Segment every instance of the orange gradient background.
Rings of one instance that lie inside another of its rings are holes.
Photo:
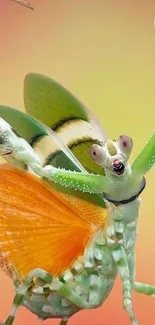
[[[102,123],[109,137],[115,138],[124,133],[130,135],[134,141],[133,159],[152,133],[155,126],[155,29],[154,25],[155,11],[155,0],[61,0],[32,0],[35,11],[30,10],[8,0],[0,0],[0,103],[23,110],[23,80],[25,75],[30,72],[42,73],[59,81],[85,103]],[[137,272],[137,280],[155,285],[155,167],[147,177],[147,186],[143,194],[138,227],[138,238],[136,246],[137,260],[136,266]],[[103,306],[95,310],[81,312],[71,318],[69,325],[131,325],[127,315],[122,306],[122,287],[119,277],[111,294]],[[133,294],[134,309],[140,325],[155,325],[155,302],[153,298],[137,294]],[[11,310],[14,293],[12,282],[1,271],[0,276],[0,320],[5,320]],[[23,308],[19,308],[14,325],[39,325],[40,323],[36,316]],[[59,320],[49,320],[44,323],[50,325],[57,325]]]

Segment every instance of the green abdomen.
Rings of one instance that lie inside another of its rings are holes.
[[[36,293],[35,289],[36,285],[30,289],[24,302],[25,306],[40,317],[44,319],[51,318],[60,318],[69,317],[81,309],[90,308],[96,308],[100,306],[108,296],[113,286],[117,273],[116,269],[111,253],[109,249],[106,245],[103,237],[103,241],[99,240],[97,243],[95,237],[92,243],[87,247],[85,251],[84,256],[80,257],[74,264],[71,269],[66,271],[59,279],[60,281],[74,291],[80,298],[82,302],[86,304],[86,307],[82,308],[71,302],[67,299],[61,296],[54,288],[45,291],[47,292],[43,294]]]

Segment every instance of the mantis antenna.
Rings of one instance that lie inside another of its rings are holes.
[[[34,8],[30,2],[29,1],[19,0],[9,0],[15,2],[24,6],[32,10],[34,10]]]

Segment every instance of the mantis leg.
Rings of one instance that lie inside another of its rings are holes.
[[[50,165],[43,167],[41,165],[40,159],[31,146],[23,139],[17,136],[13,130],[7,122],[0,117],[0,140],[2,145],[2,149],[0,153],[4,158],[7,157],[7,153],[12,155],[16,159],[20,162],[28,166],[40,177],[44,177],[61,185],[85,192],[90,193],[100,193],[105,192],[108,185],[105,176],[88,174],[87,172],[85,173],[70,171],[63,169],[56,168]]]
[[[130,280],[131,282],[135,281],[135,253],[133,249],[128,255],[127,253],[128,268],[129,268]]]
[[[59,325],[67,325],[68,321],[69,320],[64,321],[66,320],[62,320]]]
[[[13,302],[13,308],[11,313],[7,319],[5,323],[5,325],[12,325],[15,318],[16,312],[19,307],[22,303],[25,295],[30,285],[33,278],[38,278],[44,281],[46,285],[47,286],[43,287],[41,287],[42,293],[44,293],[44,289],[45,287],[45,293],[48,288],[52,291],[53,290],[57,290],[58,294],[59,292],[61,296],[66,298],[71,302],[81,309],[89,308],[89,303],[77,294],[65,284],[64,284],[58,280],[57,281],[57,289],[56,288],[52,286],[53,277],[45,271],[41,269],[36,269],[29,273],[28,277],[24,280],[22,285],[18,290]],[[62,321],[61,325],[63,324],[67,324],[67,321],[63,320]]]
[[[127,257],[126,253],[124,249],[121,245],[115,243],[111,248],[112,248],[112,254],[117,267],[119,273],[123,282],[123,303],[124,307],[128,314],[132,322],[132,325],[138,325],[138,322],[135,317],[133,312],[132,301],[131,293],[132,289],[132,285],[130,279],[130,274],[129,270]]]
[[[136,232],[136,222],[131,222],[126,226],[126,230],[125,241],[126,242],[125,249],[126,256],[129,272],[130,280],[131,282],[135,281],[135,259],[136,261],[135,254],[135,250]],[[123,236],[124,228],[123,219],[119,220],[114,220],[113,222],[115,233],[118,237],[120,242],[122,241],[123,243]]]
[[[155,297],[155,286],[153,286],[148,284],[137,282],[133,282],[132,287],[136,292],[140,293],[154,297]]]
[[[17,293],[13,301],[13,308],[11,313],[7,319],[5,323],[5,325],[12,325],[15,318],[16,312],[19,307],[22,303],[25,295],[33,278],[36,277],[42,279],[46,283],[51,284],[53,279],[53,277],[49,275],[46,271],[40,269],[36,269],[29,273],[28,277],[24,280],[22,286],[19,288]]]

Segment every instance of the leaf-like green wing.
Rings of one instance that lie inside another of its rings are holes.
[[[47,127],[35,119],[28,115],[15,109],[0,105],[0,115],[5,121],[9,123],[14,130],[19,136],[23,138],[32,146],[39,156],[44,167],[48,162],[48,158],[51,152],[59,153],[58,157],[61,156],[61,162],[57,157],[50,163],[56,167],[61,167],[60,164],[65,166],[66,169],[74,170],[84,172],[84,168],[73,154],[67,147],[59,138],[59,136]],[[91,202],[93,202],[98,205],[105,207],[104,200],[100,196],[96,195],[82,193],[59,185],[52,182],[49,184],[57,190],[73,196],[79,197]],[[13,164],[21,168],[27,168],[22,164],[19,166],[19,162],[15,160],[11,156],[7,159]],[[37,138],[37,143],[35,142]]]
[[[22,112],[12,108],[5,106],[0,105],[0,116],[8,122],[14,130],[32,146],[39,155],[41,159],[42,164],[45,165],[47,164],[47,155],[53,151],[59,151],[64,160],[64,164],[66,164],[66,169],[81,171],[85,171],[83,167],[72,153],[63,143],[55,133],[46,126],[30,116]],[[44,143],[39,145],[39,149],[36,145],[36,140]],[[56,158],[54,165],[56,167],[61,167],[57,162]]]
[[[64,143],[73,153],[87,171],[100,174],[104,174],[104,170],[91,159],[89,155],[89,150],[92,144],[97,143],[102,143],[105,139],[105,135],[103,130],[97,124],[97,122],[91,113],[84,107],[82,103],[75,98],[72,94],[54,80],[38,74],[28,74],[25,79],[24,86],[24,99],[26,112],[37,119],[42,122],[59,135],[60,138]],[[47,164],[53,163],[55,160],[59,160],[60,167],[65,167],[60,152],[51,152],[47,158]],[[33,145],[39,146],[40,138],[34,140],[37,142]]]
[[[47,131],[34,119],[26,114],[18,110],[6,106],[0,105],[0,117],[1,117],[9,123],[20,135],[22,137],[30,144],[32,144],[35,138],[36,137],[40,137],[47,134]]]

